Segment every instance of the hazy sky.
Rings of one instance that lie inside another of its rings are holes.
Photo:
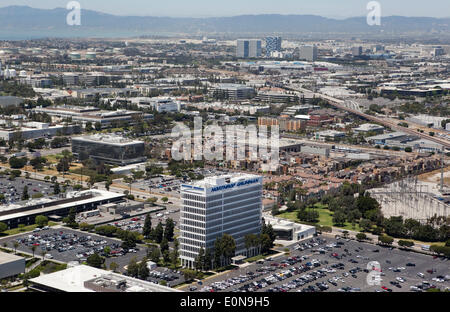
[[[119,15],[137,15],[158,16],[191,17],[230,16],[245,14],[311,14],[337,18],[341,18],[353,16],[363,16],[367,14],[366,6],[369,0],[79,0],[82,9],[89,9]],[[382,15],[388,16],[392,15],[411,16],[446,17],[450,17],[450,0],[378,0],[382,8]],[[0,6],[17,5],[26,5],[37,8],[46,8],[65,7],[70,0],[0,0]]]

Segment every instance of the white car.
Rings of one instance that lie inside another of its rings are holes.
[[[425,276],[424,274],[419,272],[420,273],[417,273],[418,276],[422,278],[426,277]]]

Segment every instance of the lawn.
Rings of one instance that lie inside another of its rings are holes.
[[[355,228],[353,228],[352,224],[347,222],[343,227],[334,226],[332,220],[333,216],[333,212],[327,209],[327,206],[319,203],[315,205],[316,209],[315,209],[319,214],[319,221],[317,225],[325,226],[336,227],[348,230],[361,232],[361,229],[357,223],[355,226]],[[288,212],[278,215],[278,217],[292,221],[298,223],[304,223],[306,222],[299,221],[297,217],[297,211],[292,212]],[[313,208],[308,208],[311,209]]]
[[[17,228],[8,230],[3,233],[5,235],[14,235],[32,231],[38,227],[37,223],[33,225],[26,226],[22,228]],[[58,223],[53,222],[49,221],[48,224],[49,227],[54,226],[58,224]]]

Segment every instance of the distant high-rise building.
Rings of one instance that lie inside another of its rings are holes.
[[[432,56],[437,57],[444,55],[445,55],[445,50],[441,47],[435,47],[432,52]]]
[[[236,56],[240,58],[256,58],[261,57],[262,53],[262,44],[261,40],[255,39],[238,39],[237,42]]]
[[[265,42],[266,40],[266,56],[269,57],[270,57],[273,52],[281,52],[282,37],[266,37]]]
[[[381,52],[385,50],[385,47],[382,45],[375,45],[373,48],[373,52]]]
[[[300,48],[300,59],[313,62],[317,60],[318,51],[316,46],[314,45],[310,46],[304,46]]]
[[[363,52],[362,51],[362,47],[360,46],[356,47],[353,47],[352,50],[352,55],[355,56],[361,56]]]

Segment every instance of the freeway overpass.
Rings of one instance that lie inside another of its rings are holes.
[[[394,122],[378,117],[370,115],[364,113],[355,102],[351,101],[346,101],[342,100],[329,96],[319,93],[313,93],[315,97],[321,98],[328,101],[331,105],[337,108],[357,115],[361,117],[389,128],[409,134],[418,136],[424,139],[443,145],[446,149],[450,149],[450,141],[440,138],[436,137],[407,128],[400,126]],[[294,91],[296,91],[312,93],[312,91],[292,85],[289,88]]]

